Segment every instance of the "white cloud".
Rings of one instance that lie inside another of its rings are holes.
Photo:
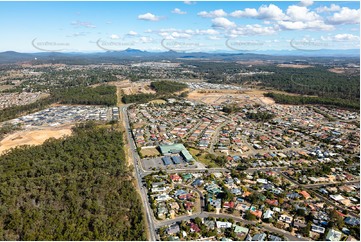
[[[258,11],[254,8],[247,8],[243,10],[238,10],[231,13],[230,16],[239,18],[244,17],[261,19],[270,20],[279,20],[283,19],[285,15],[284,14],[282,10],[277,6],[273,4],[269,4],[267,7],[267,5],[263,5],[258,8]]]
[[[279,20],[278,25],[284,29],[289,30],[299,30],[304,29],[306,28],[306,24],[300,21],[295,22],[287,21],[280,21]]]
[[[219,17],[212,20],[212,27],[219,28],[226,28],[224,29],[232,28],[236,27],[236,24],[233,22],[223,17]]]
[[[263,19],[272,19],[276,20],[281,19],[284,17],[283,11],[277,6],[273,4],[268,5],[270,6],[262,5],[258,10],[259,15],[258,18]]]
[[[96,28],[97,27],[89,22],[75,21],[74,21],[70,24],[72,25],[80,27],[92,28]]]
[[[213,29],[208,29],[206,30],[200,30],[199,32],[200,34],[211,35],[218,35],[219,33],[219,32]]]
[[[301,5],[299,6],[304,6],[305,7],[310,6],[314,3],[313,0],[301,0],[299,4]]]
[[[143,43],[150,43],[154,40],[150,37],[148,37],[142,36],[144,37],[140,37],[139,40]]]
[[[228,33],[229,36],[231,37],[244,36],[263,35],[268,35],[276,33],[279,30],[277,26],[269,26],[265,27],[258,24],[252,24],[254,25],[250,25],[240,26],[234,29],[231,29]]]
[[[286,12],[288,17],[288,20],[295,21],[304,21],[308,22],[322,19],[318,14],[312,11],[308,11],[310,10],[306,7],[302,7],[294,5],[290,5],[292,6],[289,6]]]
[[[333,16],[329,17],[328,20],[329,23],[337,25],[338,24],[356,24],[360,22],[360,9],[351,9],[347,7],[342,7],[341,11],[339,12],[334,13]]]
[[[310,10],[306,7],[302,6],[292,5],[287,8],[286,12],[286,16],[281,20],[276,23],[282,28],[280,29],[289,30],[302,30],[306,29],[315,30],[322,30],[326,31],[334,29],[334,26],[325,23],[322,17],[315,12]]]
[[[190,34],[178,32],[174,32],[170,34],[172,35],[171,36],[175,38],[189,38],[193,36]]]
[[[142,14],[138,16],[139,21],[140,20],[151,21],[159,21],[160,19],[160,17],[155,15],[151,13],[144,13],[146,14]]]
[[[242,11],[243,10],[237,10],[231,13],[230,16],[235,17],[239,17],[237,18],[244,17],[257,17],[258,15],[258,13],[256,9],[252,8],[246,8],[246,9]]]
[[[325,12],[333,12],[340,11],[341,9],[341,7],[340,6],[335,4],[331,4],[330,7],[325,6],[319,7],[316,9],[316,12],[320,13]]]
[[[328,25],[323,22],[323,20],[317,20],[308,22],[300,21],[278,21],[277,23],[282,29],[289,30],[301,30],[305,29],[316,30],[322,30],[327,31],[332,30],[335,28],[331,25]]]
[[[130,31],[129,30],[128,35],[133,36],[139,35],[138,34],[138,33],[134,31]]]
[[[207,37],[209,38],[207,39],[212,40],[217,40],[222,39],[218,36],[211,36],[213,35]]]
[[[172,13],[177,14],[179,14],[182,15],[187,13],[184,11],[182,11],[178,8],[174,8],[176,9],[172,10]]]
[[[219,10],[209,11],[211,12],[202,11],[197,14],[198,16],[206,18],[212,18],[223,17],[227,16],[227,13],[222,9],[217,9]]]
[[[109,37],[112,39],[120,39],[120,38],[117,34],[113,34]]]
[[[197,3],[194,1],[184,1],[184,4],[191,5],[193,5]]]
[[[334,36],[334,40],[339,41],[358,41],[360,40],[359,36],[354,35],[350,34],[338,34]]]

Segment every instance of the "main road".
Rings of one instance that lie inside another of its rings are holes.
[[[139,167],[139,164],[140,158],[137,151],[136,146],[132,137],[131,131],[129,123],[129,119],[127,113],[127,108],[131,105],[125,105],[121,107],[120,107],[123,118],[125,130],[125,132],[127,136],[128,143],[130,147],[131,157],[128,158],[133,159],[133,161],[135,172],[135,176],[141,197],[143,203],[146,211],[146,215],[148,227],[148,233],[149,238],[152,242],[156,240],[156,236],[154,224],[154,219],[152,216],[152,212],[149,206],[149,203],[145,188],[143,187],[142,182],[142,172]]]

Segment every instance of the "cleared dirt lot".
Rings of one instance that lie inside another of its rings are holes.
[[[276,66],[278,66],[278,67],[293,68],[306,68],[315,67],[311,65],[293,64],[280,64]]]
[[[163,104],[168,103],[164,100],[160,99],[155,99],[157,100],[153,100],[148,103],[160,104]]]
[[[338,74],[342,74],[345,73],[345,69],[343,68],[331,68],[333,69],[328,69],[328,71]]]
[[[150,82],[132,82],[129,80],[122,80],[124,81],[113,82],[109,83],[116,86],[121,89],[122,92],[127,95],[143,93],[155,93],[155,91],[150,88]]]
[[[250,103],[257,103],[266,105],[270,105],[275,103],[273,99],[264,96],[262,95],[268,91],[257,90],[253,90],[242,91],[236,90],[206,90],[198,91],[196,90],[189,93],[188,98],[190,100],[201,102],[208,104],[213,104],[218,105],[224,103],[229,103],[238,102],[243,104]]]
[[[46,140],[50,138],[60,138],[66,135],[71,135],[71,126],[62,126],[64,127],[52,128],[47,128],[36,130],[19,131],[14,133],[7,136],[2,140],[0,142],[0,154],[9,149],[12,148],[23,145],[40,145]]]

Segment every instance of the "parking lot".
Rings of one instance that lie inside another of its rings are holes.
[[[197,168],[197,165],[191,165],[183,160],[182,161],[180,164],[176,164],[172,163],[168,165],[164,165],[163,160],[162,162],[162,157],[158,157],[156,158],[149,158],[143,159],[141,160],[143,169],[146,170],[160,169],[164,170],[171,169],[169,170],[176,169],[193,168]]]

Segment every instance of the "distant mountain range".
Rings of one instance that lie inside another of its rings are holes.
[[[21,53],[13,51],[0,52],[0,63],[3,64],[37,60],[38,61],[72,62],[88,63],[101,62],[120,62],[124,60],[157,60],[162,59],[166,60],[181,59],[205,59],[230,61],[255,59],[266,60],[274,59],[278,60],[282,57],[289,60],[292,57],[297,57],[301,56],[306,57],[360,57],[360,49],[338,50],[326,50],[328,49],[313,51],[299,51],[295,50],[291,51],[287,50],[275,51],[271,50],[267,51],[258,51],[253,53],[247,52],[240,53],[232,52],[191,52],[189,53],[172,51],[162,52],[152,52],[135,49],[127,49],[122,51],[112,51],[88,53],[78,52],[50,52],[28,53]]]

